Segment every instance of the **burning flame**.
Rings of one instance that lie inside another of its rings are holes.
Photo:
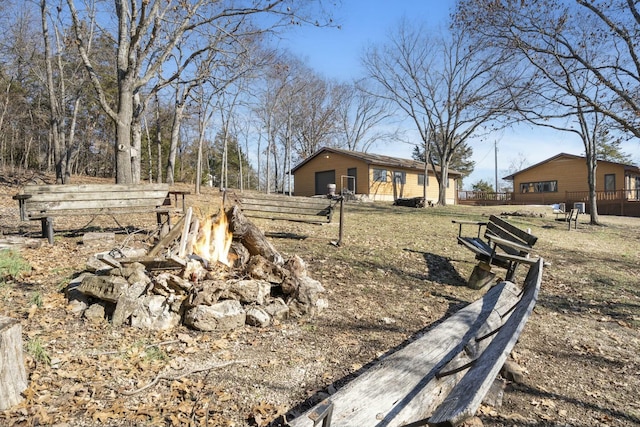
[[[198,237],[195,243],[193,252],[197,255],[208,261],[211,265],[220,262],[230,267],[233,261],[229,259],[229,250],[231,246],[233,235],[229,230],[229,225],[227,217],[222,207],[214,223],[213,217],[207,218],[199,230]]]

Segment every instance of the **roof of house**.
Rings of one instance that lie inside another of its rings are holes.
[[[533,165],[509,175],[502,178],[504,180],[513,180],[515,176],[526,171],[528,171],[541,165],[561,158],[578,159],[586,160],[586,157],[565,153],[560,153],[556,155]],[[640,173],[640,168],[636,166],[603,160],[598,160],[599,163],[606,163],[618,165],[623,166],[625,170],[633,171],[639,173]]]
[[[294,167],[291,172],[294,173],[308,162],[322,154],[327,152],[349,156],[362,161],[368,164],[375,165],[419,170],[424,171],[425,162],[407,159],[375,154],[366,153],[328,147],[322,147],[310,156]],[[463,174],[455,170],[449,169],[449,175],[453,177],[460,176]],[[430,165],[428,170],[434,170]]]

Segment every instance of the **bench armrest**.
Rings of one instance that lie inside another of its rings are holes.
[[[536,264],[539,259],[538,257],[532,258],[524,257],[522,256],[512,255],[504,253],[502,253],[495,255],[501,259],[505,259],[512,262],[525,264],[529,265],[533,265]]]
[[[26,202],[24,202],[32,197],[32,195],[30,194],[17,194],[12,197],[13,199],[18,201],[19,207],[20,218],[23,222],[28,220],[26,209]]]
[[[464,220],[452,220],[452,223],[457,224],[459,224],[459,232],[458,237],[462,237],[462,226],[465,225],[474,225],[478,227],[478,230],[477,237],[480,238],[482,226],[486,226],[487,222],[474,221]]]
[[[185,196],[191,193],[189,191],[169,190],[168,193],[169,199],[172,195],[173,196],[176,207],[178,207],[178,196],[182,196],[182,212],[185,213],[186,211],[186,207]]]
[[[533,248],[531,246],[525,245],[501,238],[487,232],[486,237],[491,243],[503,245],[516,249],[527,254],[531,252]]]

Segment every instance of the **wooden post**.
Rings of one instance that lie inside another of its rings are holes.
[[[21,394],[28,386],[22,351],[22,328],[19,321],[5,316],[0,315],[0,411],[8,409],[17,404],[22,400]]]
[[[340,208],[339,237],[337,243],[336,241],[336,246],[341,246],[342,244],[343,237],[344,221],[344,198],[342,195],[340,198]]]

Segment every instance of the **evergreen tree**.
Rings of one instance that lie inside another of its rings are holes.
[[[480,180],[472,184],[472,190],[474,191],[481,192],[491,193],[495,192],[491,184],[484,180]]]
[[[607,129],[600,129],[598,132],[596,146],[596,155],[598,160],[608,161],[625,164],[633,164],[633,160],[629,154],[622,152],[622,148],[621,145],[623,141],[620,136],[616,137],[612,136]]]
[[[212,175],[219,177],[226,172],[228,186],[235,188],[240,188],[241,179],[240,172],[245,177],[250,176],[255,177],[249,181],[254,184],[258,181],[255,178],[256,174],[249,161],[245,153],[240,150],[236,136],[231,134],[227,135],[227,156],[226,169],[223,161],[224,143],[224,136],[223,132],[218,132],[213,143],[213,149],[208,161],[210,169],[208,172]],[[244,182],[247,182],[245,178]]]
[[[473,154],[473,149],[465,143],[462,143],[454,154],[450,163],[450,168],[461,173],[463,178],[466,177],[472,173],[474,169],[475,163],[471,158]],[[415,145],[412,154],[412,159],[424,162],[424,147]],[[440,166],[441,162],[436,152],[431,152],[433,163]]]

